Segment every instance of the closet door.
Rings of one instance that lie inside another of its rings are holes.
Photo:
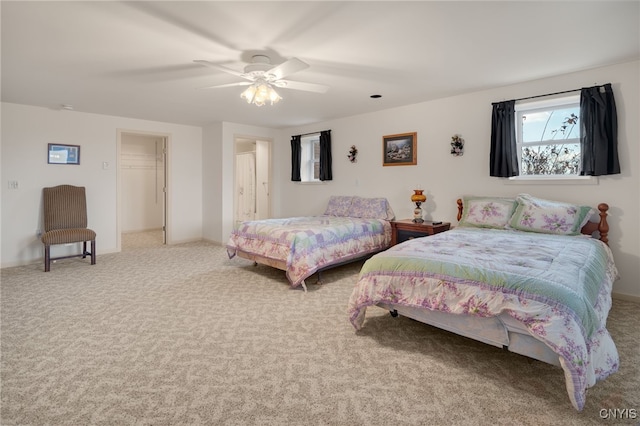
[[[256,143],[256,219],[266,219],[271,217],[270,202],[270,195],[271,191],[270,182],[270,143],[267,141],[262,141],[258,140]]]
[[[236,154],[236,163],[235,196],[236,204],[235,208],[236,216],[235,221],[255,220],[256,216],[256,168],[255,151]]]

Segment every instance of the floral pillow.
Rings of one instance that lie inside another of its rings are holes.
[[[324,215],[334,216],[345,217],[349,215],[349,210],[353,200],[354,196],[331,196]]]
[[[386,198],[366,198],[355,196],[349,209],[347,216],[361,218],[369,218],[389,220],[393,220],[395,216]]]
[[[526,194],[521,194],[516,198],[517,204],[515,212],[512,217],[509,224],[511,228],[524,231],[564,235],[579,235],[582,227],[587,223],[594,211],[590,206],[580,206],[567,203],[558,202],[536,198]]]
[[[516,205],[516,201],[511,198],[483,197],[463,197],[463,212],[458,226],[464,226],[488,228],[506,228],[515,209]]]

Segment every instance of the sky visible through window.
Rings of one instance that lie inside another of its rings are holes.
[[[577,107],[526,113],[523,117],[522,126],[523,142],[528,143],[549,140],[560,141],[564,139],[578,138],[580,131],[580,124],[579,119],[573,123],[567,123],[567,119],[574,115],[579,117],[579,107]],[[563,130],[562,126],[566,126]]]

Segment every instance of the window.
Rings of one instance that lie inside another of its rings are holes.
[[[300,175],[302,182],[320,182],[320,133],[314,133],[316,134],[304,135],[301,139],[301,162]]]
[[[332,180],[331,130],[324,130],[320,132],[303,135],[293,135],[291,139],[291,181],[296,182],[323,182]]]
[[[515,104],[525,99],[503,101],[492,103],[489,176],[507,178],[511,182],[536,180],[548,183],[558,180],[565,182],[569,180],[591,183],[598,181],[594,177],[620,173],[617,143],[617,114],[612,85],[608,83],[601,86],[581,88],[579,96],[560,98],[542,102]],[[550,96],[555,94],[535,96],[536,98]]]
[[[520,176],[531,177],[576,177],[580,176],[581,156],[580,134],[581,130],[580,116],[580,95],[566,97],[543,101],[522,103],[515,106],[516,133],[518,160],[520,167]]]

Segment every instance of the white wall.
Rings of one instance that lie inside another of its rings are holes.
[[[2,267],[31,262],[42,258],[42,247],[34,232],[41,226],[41,187],[62,183],[85,185],[88,189],[89,223],[98,233],[98,254],[117,250],[116,237],[116,136],[117,130],[169,133],[169,226],[173,231],[169,243],[205,239],[219,243],[227,242],[233,223],[234,138],[243,136],[272,140],[272,217],[322,213],[331,194],[349,194],[387,197],[399,218],[411,217],[413,207],[409,198],[416,184],[423,186],[429,198],[424,207],[429,218],[455,222],[456,208],[455,200],[462,195],[512,195],[523,192],[553,199],[596,205],[602,201],[610,204],[610,244],[622,277],[614,286],[614,292],[640,297],[640,228],[636,217],[640,207],[640,154],[638,147],[639,85],[640,63],[635,62],[571,74],[480,92],[301,127],[282,130],[263,128],[232,123],[217,123],[202,128],[2,103],[1,202]],[[488,175],[491,102],[578,88],[612,82],[618,108],[621,175],[599,178],[598,185],[511,185]],[[290,183],[290,135],[332,129],[334,180],[323,184]],[[382,135],[418,132],[418,166],[382,167]],[[49,142],[81,145],[81,166],[46,165],[46,147]],[[460,133],[466,141],[464,157],[454,157],[449,154],[451,135]],[[357,164],[347,160],[348,148],[354,143],[359,151]],[[19,189],[6,189],[9,180],[19,181]],[[103,171],[102,161],[110,162],[112,167]]]
[[[203,182],[203,191],[202,195],[203,203],[203,238],[219,244],[223,243],[222,234],[222,212],[224,205],[228,204],[233,205],[233,199],[226,201],[222,198],[222,188],[223,182],[222,165],[223,161],[222,150],[223,145],[222,138],[222,123],[216,123],[203,128],[203,150],[202,154]],[[233,185],[232,181],[229,185]]]
[[[523,192],[547,198],[597,206],[601,201],[610,204],[610,228],[609,241],[622,277],[614,286],[614,292],[640,297],[640,230],[637,216],[640,209],[640,161],[638,119],[640,115],[639,100],[639,61],[571,74],[480,92],[301,127],[288,129],[274,145],[274,170],[280,170],[272,182],[282,196],[274,212],[275,217],[322,213],[330,195],[358,194],[364,196],[383,196],[388,198],[398,218],[412,218],[411,192],[418,183],[429,197],[424,207],[427,216],[436,220],[456,222],[456,199],[465,194],[510,196]],[[492,102],[585,87],[612,82],[618,110],[619,150],[622,174],[600,177],[597,185],[557,185],[507,184],[503,179],[489,177],[490,127]],[[289,180],[290,160],[289,136],[326,129],[332,130],[333,181],[314,185],[294,183]],[[418,143],[418,165],[382,167],[382,136],[417,131]],[[450,155],[451,136],[457,133],[465,139],[465,153],[461,158]],[[350,163],[347,157],[349,147],[354,144],[358,149],[357,163]]]
[[[169,189],[172,202],[168,217],[173,242],[191,241],[202,239],[202,128],[69,111],[62,111],[22,105],[3,103],[1,114],[2,123],[1,136],[2,161],[1,180],[2,221],[1,225],[2,267],[24,264],[37,261],[43,257],[43,247],[36,235],[36,230],[42,228],[41,188],[65,183],[84,186],[87,190],[88,216],[89,226],[97,232],[97,255],[117,250],[117,130],[152,132],[170,135],[169,154]],[[49,142],[81,146],[80,165],[47,165],[47,146]],[[18,181],[19,189],[8,189],[7,181]],[[109,162],[109,168],[103,169],[102,162]]]

